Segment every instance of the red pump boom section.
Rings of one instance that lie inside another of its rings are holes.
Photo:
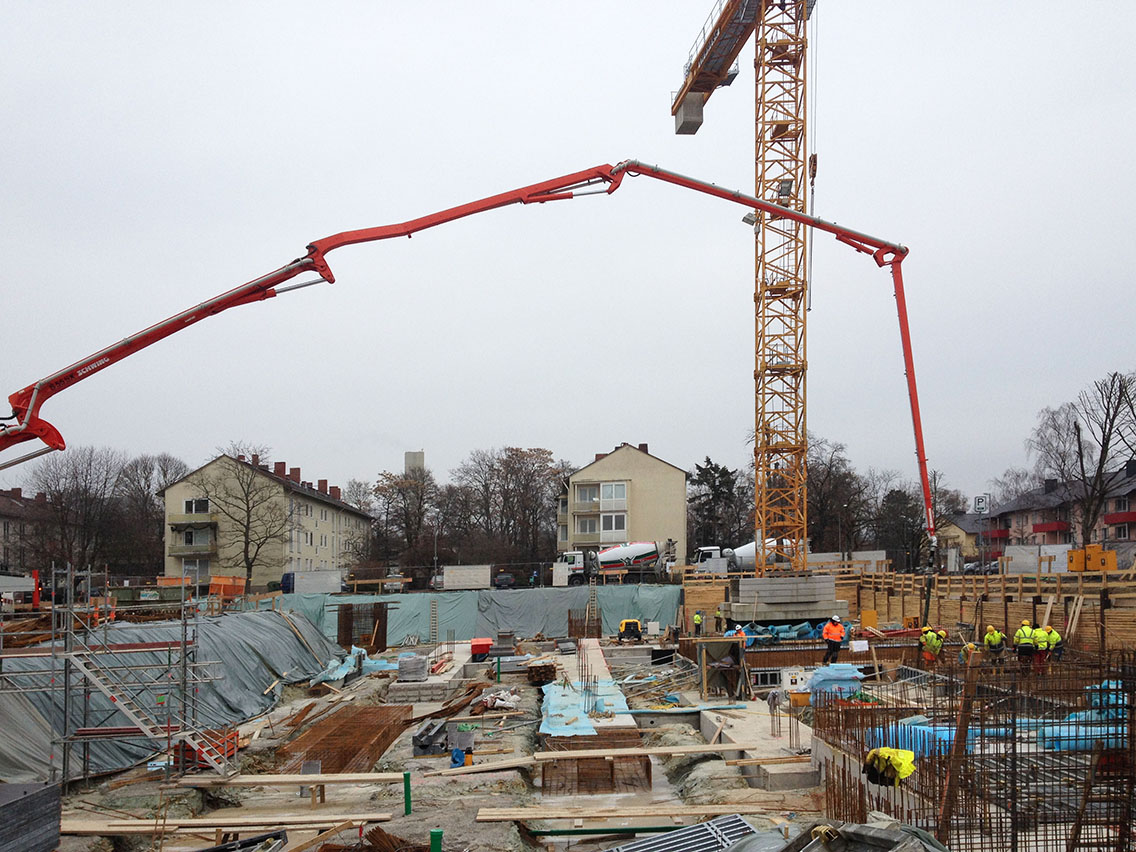
[[[195,323],[234,307],[270,298],[288,290],[335,279],[326,261],[326,254],[343,246],[404,236],[460,218],[514,204],[541,203],[600,193],[610,194],[619,188],[625,176],[646,176],[798,222],[827,233],[856,250],[871,256],[880,267],[890,267],[893,280],[928,534],[934,539],[935,528],[901,268],[908,251],[902,246],[732,190],[632,159],[613,166],[605,164],[396,224],[343,232],[309,243],[307,254],[269,273],[190,308],[103,349],[8,396],[14,423],[0,425],[0,452],[22,442],[39,439],[44,445],[43,449],[0,466],[8,467],[52,450],[62,450],[67,445],[58,429],[38,415],[43,404],[57,393],[131,355]],[[308,271],[319,275],[319,279],[285,287],[279,286]]]

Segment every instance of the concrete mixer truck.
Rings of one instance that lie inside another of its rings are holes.
[[[635,542],[617,545],[598,551],[570,551],[561,553],[553,564],[554,576],[558,567],[568,567],[567,583],[571,586],[585,584],[592,577],[607,575],[617,577],[624,583],[651,583],[666,582],[666,569],[668,562],[673,562],[676,544],[672,539],[665,542]]]

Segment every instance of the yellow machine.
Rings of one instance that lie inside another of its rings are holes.
[[[629,640],[632,641],[638,641],[642,639],[642,626],[639,620],[635,619],[623,619],[620,624],[618,637],[619,641]]]
[[[1104,550],[1101,545],[1089,544],[1083,549],[1072,549],[1067,554],[1067,567],[1070,572],[1099,571],[1117,571],[1117,556],[1116,551]]]

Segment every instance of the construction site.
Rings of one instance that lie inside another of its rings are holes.
[[[754,231],[753,540],[748,562],[719,548],[703,562],[649,541],[650,559],[627,556],[621,564],[566,550],[549,568],[551,586],[489,587],[438,586],[438,531],[428,589],[391,592],[410,580],[390,573],[348,588],[346,571],[320,592],[303,586],[317,571],[283,573],[261,592],[249,577],[189,576],[182,566],[144,585],[120,585],[97,566],[56,564],[0,620],[0,852],[538,852],[803,852],[867,850],[962,852],[1131,852],[1136,846],[1136,562],[1085,541],[1018,571],[1004,555],[984,574],[949,573],[936,545],[936,514],[904,287],[905,244],[820,217],[811,204],[817,162],[810,144],[810,22],[818,0],[716,0],[694,41],[669,104],[676,135],[696,134],[712,93],[741,79],[737,60],[748,45],[754,50],[754,187],[752,194],[635,159],[594,166],[396,224],[340,232],[308,243],[305,255],[138,332],[11,394],[12,415],[0,427],[0,452],[25,444],[23,456],[0,459],[0,471],[67,449],[60,429],[40,414],[53,396],[200,321],[310,285],[335,282],[327,256],[339,248],[411,235],[498,208],[612,194],[630,183],[666,185],[682,196],[741,207]],[[882,269],[894,299],[909,421],[880,423],[892,441],[913,441],[926,564],[904,572],[880,551],[812,552],[809,539],[806,320],[810,307],[811,243],[822,238],[848,249],[848,261]],[[187,497],[185,514],[164,518],[191,557],[199,514]]]

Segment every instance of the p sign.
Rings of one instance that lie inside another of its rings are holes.
[[[990,498],[989,494],[974,496],[973,503],[973,511],[977,514],[986,514],[989,512]]]

